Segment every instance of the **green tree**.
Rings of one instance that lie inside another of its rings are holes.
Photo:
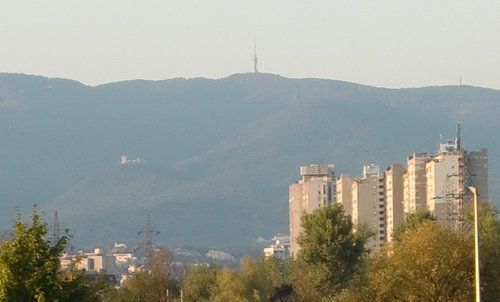
[[[249,302],[254,300],[251,297],[250,298],[245,290],[245,285],[238,273],[233,271],[227,267],[223,267],[222,269],[217,272],[216,285],[212,296],[211,301],[216,302],[224,302],[228,301],[237,302]]]
[[[355,277],[360,270],[362,265],[363,256],[365,252],[364,245],[366,238],[353,232],[353,226],[350,217],[344,215],[343,207],[339,204],[334,204],[329,206],[316,209],[312,214],[303,214],[301,223],[303,230],[297,240],[301,248],[297,256],[297,261],[295,265],[296,277],[294,284],[297,289],[299,284],[309,286],[309,292],[324,297],[332,296],[339,292],[348,285],[351,279]],[[306,299],[305,295],[300,299]]]
[[[403,233],[400,239],[380,252],[378,256],[370,260],[367,276],[368,282],[368,288],[365,293],[365,298],[369,297],[373,301],[471,301],[473,297],[473,252],[472,242],[467,234],[463,231],[446,228],[433,221],[424,221],[418,226]]]
[[[403,221],[398,224],[394,232],[393,236],[396,241],[400,241],[404,233],[408,231],[416,228],[422,223],[426,221],[434,221],[436,220],[432,213],[428,211],[419,211],[417,212],[408,214]]]
[[[47,232],[46,225],[42,222],[39,214],[34,210],[31,216],[31,224],[26,224],[22,222],[20,215],[15,221],[13,225],[13,234],[11,238],[3,240],[0,250],[0,301],[54,301],[63,295],[64,281],[60,276],[60,265],[59,256],[67,243],[67,237],[63,236],[56,242],[51,243],[50,241],[45,239]]]
[[[198,302],[209,301],[216,285],[216,281],[218,268],[213,265],[208,266],[200,265],[196,265],[198,266],[193,266],[187,269],[184,278],[182,286],[184,299],[187,302]]]
[[[263,255],[256,259],[256,264],[263,272],[265,279],[265,293],[266,301],[274,302],[281,301],[279,302],[292,301],[293,293],[291,274],[291,262],[288,260],[284,260],[277,257],[266,257]]]
[[[248,256],[241,258],[240,265],[239,275],[245,287],[245,291],[246,295],[250,301],[285,301],[288,296],[291,296],[291,291],[286,292],[287,286],[290,288],[288,280],[287,281],[288,275],[284,261],[275,257],[265,257],[263,255],[257,258],[248,257]]]
[[[496,209],[492,208],[491,203],[479,203],[479,223],[480,263],[481,287],[482,291],[481,296],[484,301],[496,301],[500,300],[500,223],[498,220],[498,213]],[[473,225],[473,213],[471,208],[466,214],[466,220],[469,226]],[[474,240],[473,236],[474,236],[472,227],[469,230],[470,241]]]
[[[169,277],[170,276],[172,261],[170,254],[166,249],[161,248],[154,252],[149,258],[148,262],[149,271],[141,272],[136,274],[125,282],[122,289],[116,294],[113,301],[148,301],[153,302],[170,301],[178,295],[178,291],[177,282]]]

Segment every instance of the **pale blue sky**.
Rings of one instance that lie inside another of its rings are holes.
[[[500,1],[422,0],[417,1],[381,0],[336,1],[330,0],[294,1],[261,0],[249,1],[221,0],[202,1],[136,0],[0,0],[0,72],[18,72],[74,79],[90,85],[129,79],[147,79],[154,80],[178,77],[197,77],[220,78],[235,73],[253,71],[253,42],[256,36],[260,70],[290,77],[310,77],[336,79],[383,87],[416,87],[434,85],[458,84],[460,76],[466,84],[500,89]]]

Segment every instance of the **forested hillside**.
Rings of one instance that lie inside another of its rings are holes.
[[[335,163],[337,173],[360,174],[361,165],[372,162],[385,166],[393,162],[404,163],[408,154],[420,151],[434,152],[441,137],[454,138],[456,122],[462,123],[463,140],[467,149],[489,148],[490,197],[498,202],[500,182],[500,119],[500,91],[468,86],[451,86],[402,89],[385,89],[332,80],[312,79],[292,79],[270,74],[237,74],[221,79],[173,79],[162,81],[129,81],[90,87],[74,81],[17,74],[0,74],[0,227],[7,230],[18,208],[27,212],[34,202],[44,209],[47,222],[51,223],[53,210],[58,209],[61,224],[71,229],[74,243],[89,246],[108,244],[114,241],[138,242],[137,232],[143,227],[146,214],[150,213],[154,228],[162,233],[154,239],[166,245],[190,245],[239,250],[252,247],[258,236],[270,237],[274,233],[288,231],[288,185],[298,178],[298,165],[312,163]],[[122,153],[141,162],[119,165]]]

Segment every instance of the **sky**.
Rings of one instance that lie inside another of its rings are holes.
[[[260,0],[246,1],[224,0],[184,0],[180,1],[168,0],[0,0],[0,72],[22,73],[72,79],[91,85],[134,79],[158,80],[179,77],[223,78],[233,74],[253,71],[254,41],[256,41],[259,71],[295,78],[325,78],[391,88],[443,85],[458,85],[461,78],[463,84],[500,89],[500,1],[494,0],[421,0],[417,1],[385,0],[340,1],[336,0]]]

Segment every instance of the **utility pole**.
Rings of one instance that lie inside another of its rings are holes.
[[[58,215],[58,211],[56,210],[55,210],[53,226],[53,233],[52,231],[53,240],[52,244],[55,246],[61,237],[60,234],[60,227]]]
[[[473,196],[474,210],[474,245],[475,251],[474,255],[475,255],[474,259],[475,275],[474,273],[475,279],[475,302],[481,302],[480,293],[480,279],[479,256],[479,226],[478,216],[477,191],[475,187],[469,185],[468,189],[472,192]]]
[[[151,221],[150,214],[147,214],[146,221],[144,225],[144,227],[142,231],[138,232],[138,236],[142,234],[144,237],[143,242],[143,246],[146,262],[145,260],[145,265],[149,270],[151,256],[153,255],[154,249],[153,238],[153,234],[157,235],[161,232],[154,230]]]

